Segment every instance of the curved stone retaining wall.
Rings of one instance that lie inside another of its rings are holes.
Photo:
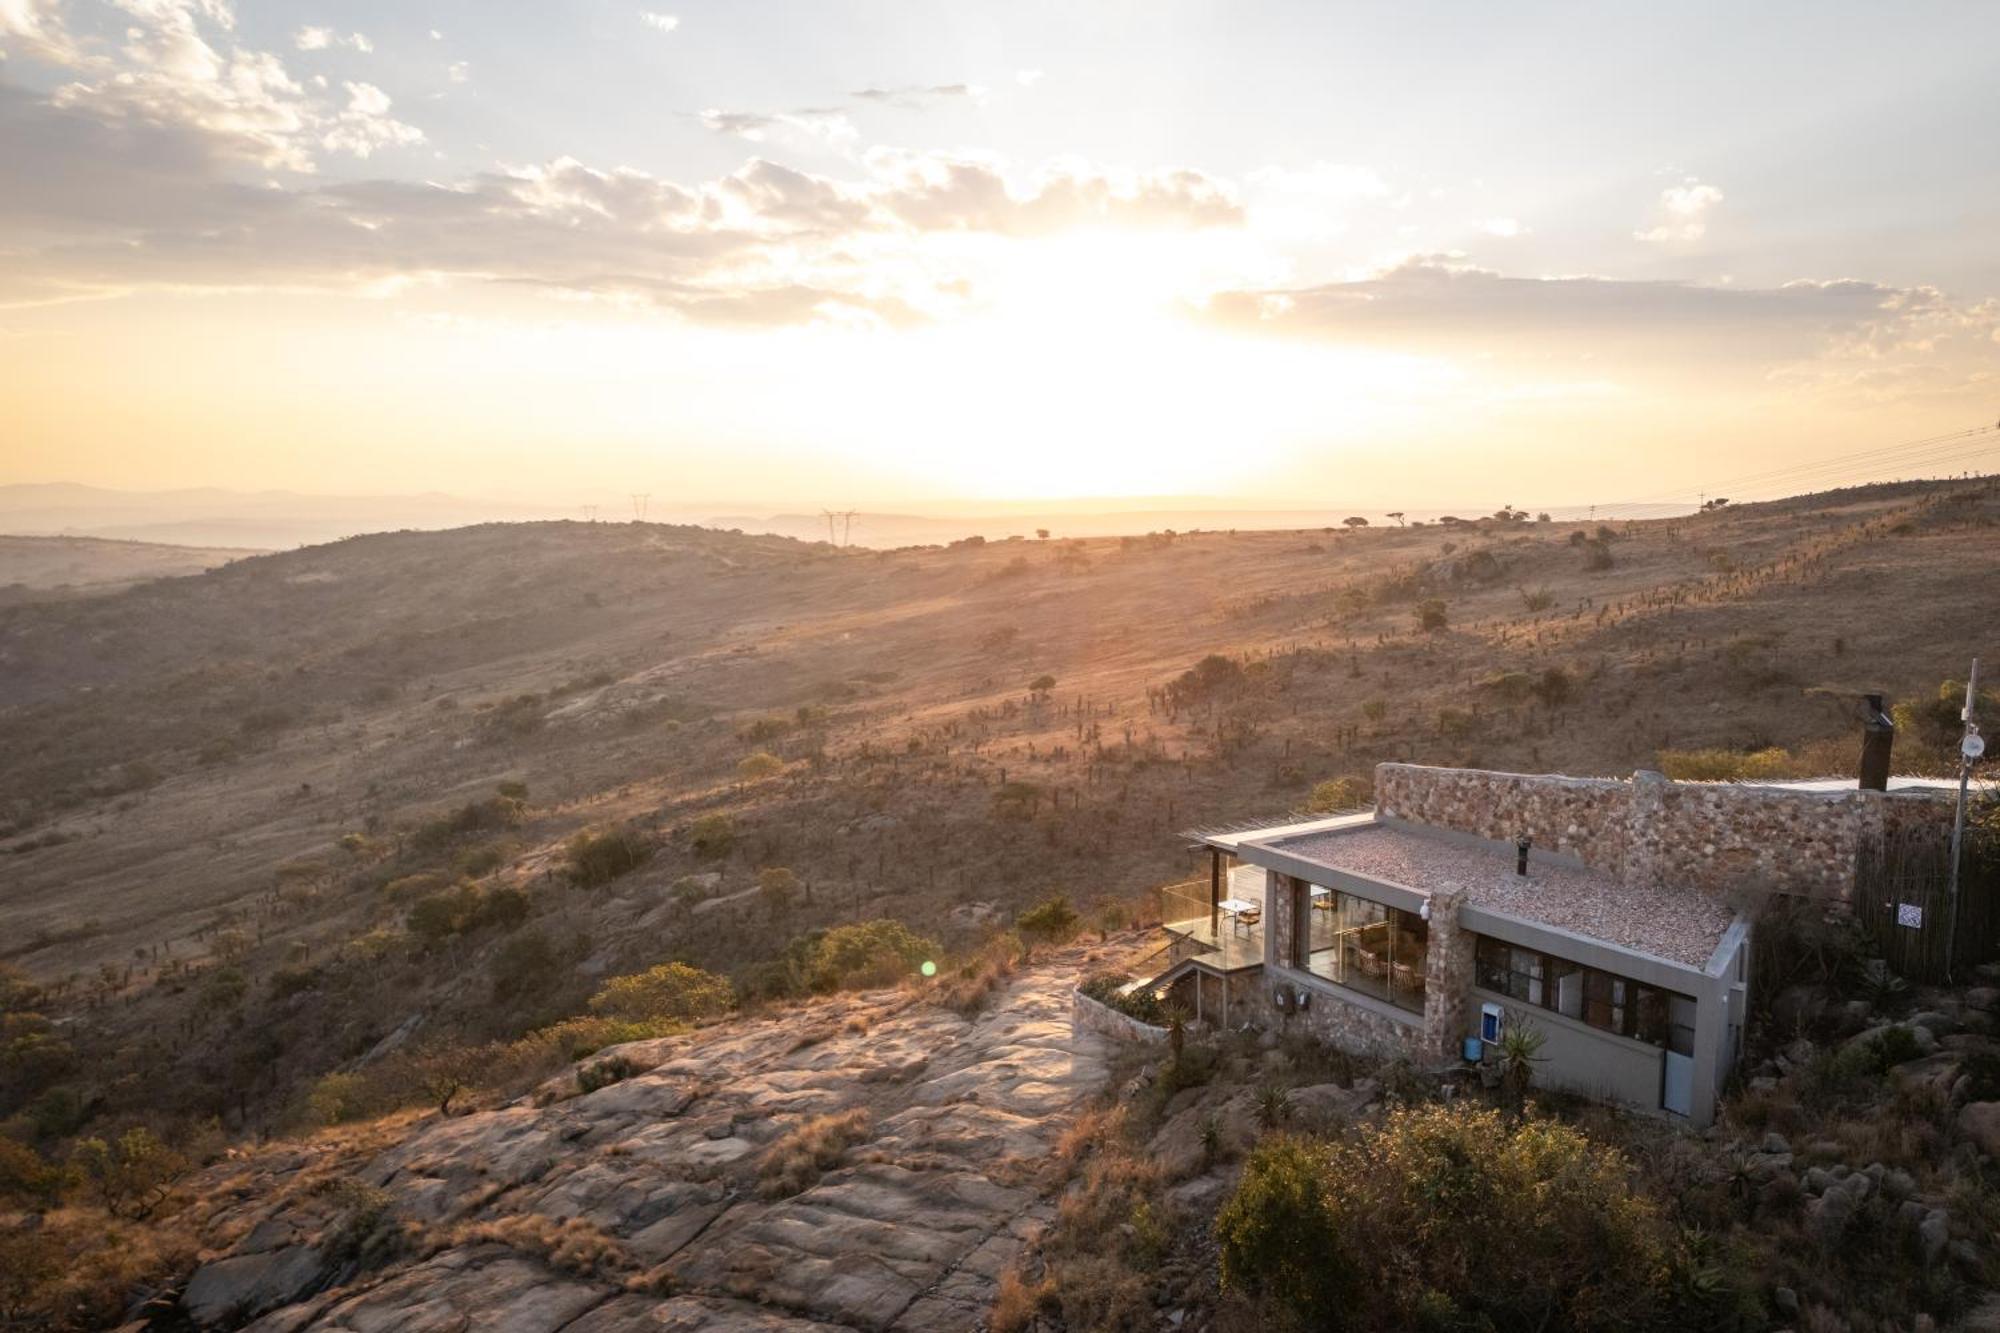
[[[1071,992],[1073,1026],[1120,1040],[1147,1042],[1164,1042],[1169,1034],[1166,1028],[1142,1022],[1084,994],[1077,988]]]

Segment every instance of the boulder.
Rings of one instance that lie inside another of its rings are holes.
[[[1326,1126],[1339,1124],[1358,1118],[1379,1100],[1381,1092],[1380,1084],[1372,1078],[1362,1078],[1346,1089],[1332,1082],[1293,1090],[1291,1098],[1295,1116],[1305,1122]]]
[[[1955,1019],[1945,1013],[1935,1010],[1927,1010],[1916,1014],[1907,1020],[1906,1026],[1928,1030],[1934,1037],[1941,1038],[1949,1035],[1957,1030],[1958,1025]]]
[[[1958,1132],[1989,1158],[2000,1159],[2000,1101],[1972,1102],[1961,1109],[1957,1122]]]
[[[325,1257],[315,1246],[294,1247],[225,1257],[202,1266],[194,1273],[183,1296],[181,1305],[193,1322],[202,1327],[231,1326],[297,1300],[313,1291],[331,1276]]]
[[[1931,1209],[1917,1227],[1919,1242],[1926,1264],[1933,1263],[1942,1255],[1950,1238],[1948,1216],[1943,1209]]]

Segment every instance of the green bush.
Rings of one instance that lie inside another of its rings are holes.
[[[1661,772],[1667,777],[1682,781],[1766,781],[1794,776],[1795,765],[1792,756],[1781,747],[1769,747],[1756,751],[1740,751],[1721,748],[1686,750],[1661,750],[1657,756]]]
[[[1138,1021],[1157,1026],[1166,1026],[1168,1019],[1164,1002],[1151,989],[1141,988],[1128,994],[1120,990],[1132,980],[1129,976],[1117,973],[1102,973],[1087,978],[1079,983],[1078,989],[1082,994]]]
[[[1223,1282],[1312,1327],[1344,1329],[1435,1327],[1478,1329],[1612,1330],[1680,1327],[1687,1314],[1668,1289],[1673,1238],[1654,1204],[1633,1194],[1627,1160],[1571,1127],[1549,1120],[1509,1121],[1497,1111],[1463,1103],[1393,1109],[1383,1122],[1321,1145],[1281,1136],[1260,1143],[1216,1225]]]
[[[1055,894],[1017,916],[1016,927],[1026,937],[1053,943],[1064,943],[1076,936],[1082,920],[1065,895]]]
[[[601,886],[642,866],[650,859],[653,849],[651,843],[630,828],[617,827],[600,831],[580,833],[571,839],[565,851],[567,873],[573,882],[583,887]]]
[[[1328,813],[1358,809],[1367,806],[1372,801],[1372,783],[1366,778],[1348,776],[1324,780],[1313,787],[1307,801],[1307,810],[1316,813]]]
[[[1361,1327],[1344,1319],[1363,1277],[1361,1266],[1347,1249],[1352,1240],[1328,1184],[1335,1165],[1330,1145],[1283,1134],[1260,1141],[1246,1163],[1237,1189],[1217,1216],[1215,1224],[1222,1286],[1259,1296],[1309,1328]]]
[[[481,801],[473,802],[417,826],[409,836],[410,843],[418,852],[429,854],[439,852],[472,835],[518,827],[524,816],[524,804],[518,799],[497,795]]]
[[[724,1013],[733,1005],[734,994],[726,979],[676,961],[653,967],[647,971],[615,978],[588,1002],[592,1012],[609,1017],[643,1022],[690,1021]]]
[[[916,972],[924,962],[938,957],[937,943],[914,933],[897,920],[879,919],[830,929],[820,936],[810,953],[805,972],[807,983],[812,990],[864,989],[894,984]]]
[[[734,846],[736,832],[733,821],[726,815],[712,814],[697,818],[689,828],[689,843],[698,857],[713,860],[727,856]]]

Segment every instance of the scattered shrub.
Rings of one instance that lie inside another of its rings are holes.
[[[679,962],[669,962],[638,973],[615,978],[588,1001],[591,1011],[600,1015],[646,1023],[685,1022],[716,1016],[729,1010],[735,997],[729,983],[723,978]]]
[[[734,846],[736,832],[733,821],[726,815],[712,814],[697,818],[690,827],[689,836],[690,844],[696,855],[704,859],[714,860],[727,856]]]
[[[1498,1111],[1461,1104],[1392,1109],[1381,1123],[1325,1145],[1282,1136],[1265,1140],[1252,1154],[1236,1192],[1216,1220],[1223,1281],[1314,1327],[1614,1329],[1688,1326],[1668,1298],[1670,1235],[1654,1204],[1631,1193],[1629,1163],[1560,1122],[1533,1119],[1510,1124]]]
[[[1023,912],[1017,919],[1016,926],[1022,935],[1031,939],[1052,943],[1065,943],[1074,938],[1081,926],[1081,919],[1065,895],[1055,894]]]
[[[861,989],[892,985],[915,973],[924,962],[938,957],[938,945],[895,920],[881,919],[832,928],[819,937],[807,965],[807,982],[813,990]]]
[[[1364,777],[1346,776],[1320,781],[1311,790],[1306,805],[1307,810],[1314,813],[1328,813],[1360,809],[1372,802],[1372,781]]]
[[[571,839],[565,850],[567,872],[572,881],[582,887],[598,887],[639,868],[650,859],[653,849],[651,843],[634,830],[622,826],[595,832],[582,832]]]
[[[865,1136],[870,1122],[867,1110],[855,1107],[847,1111],[815,1117],[796,1126],[771,1144],[758,1163],[759,1192],[767,1199],[787,1198],[813,1186],[826,1171],[839,1165],[850,1147]]]

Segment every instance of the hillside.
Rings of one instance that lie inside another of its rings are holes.
[[[0,535],[0,605],[51,593],[88,593],[116,591],[144,581],[196,574],[260,552],[245,549],[193,547],[81,537]]]
[[[666,525],[546,523],[379,535],[250,559],[105,595],[0,607],[0,903],[11,926],[0,952],[37,997],[0,1082],[8,1133],[58,1155],[74,1137],[148,1125],[200,1158],[220,1144],[323,1124],[332,1096],[416,1033],[424,1049],[496,1049],[579,1016],[606,980],[676,959],[729,977],[743,1003],[789,1002],[803,990],[817,930],[889,917],[945,957],[978,959],[996,925],[1055,893],[1114,930],[1148,889],[1192,873],[1180,829],[1299,808],[1327,778],[1363,778],[1383,759],[1615,775],[1658,763],[1663,750],[1787,751],[1795,772],[1848,770],[1861,688],[1922,704],[1992,641],[2000,590],[1992,579],[2000,489],[1981,481],[1887,486],[1617,526],[1501,520],[1355,531],[1211,532],[868,551]],[[1900,768],[1939,763],[1938,736],[1913,726],[1899,742]]]

